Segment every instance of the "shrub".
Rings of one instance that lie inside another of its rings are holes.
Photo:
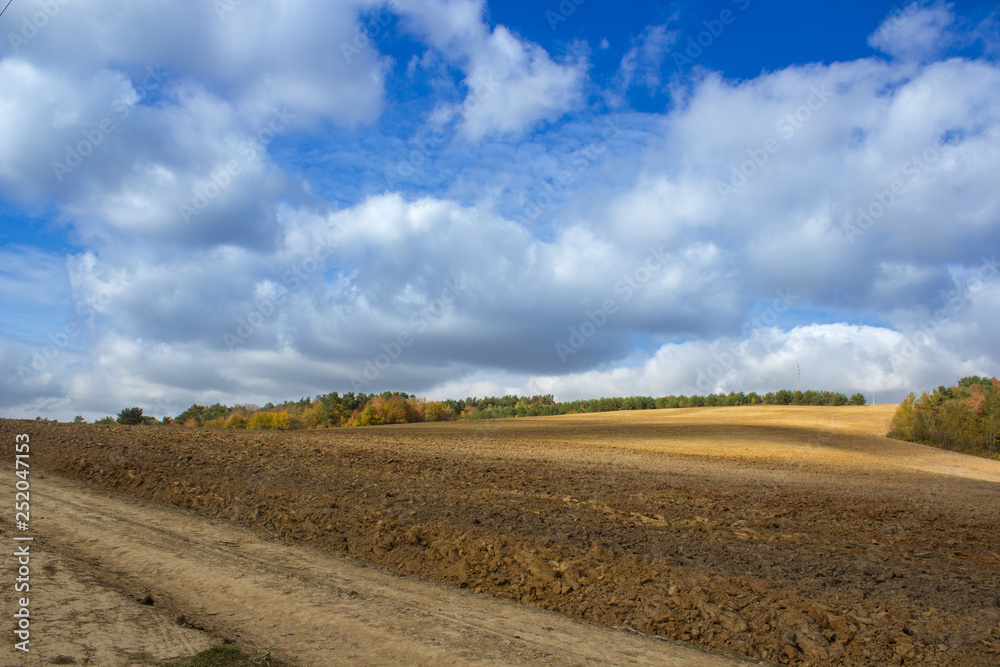
[[[433,401],[425,404],[423,408],[423,420],[429,422],[447,421],[453,419],[455,415],[454,411],[450,406],[438,401]]]
[[[226,421],[224,425],[225,428],[236,429],[248,429],[248,421],[246,417],[238,413],[233,413]]]
[[[290,428],[290,414],[286,411],[278,412],[256,412],[250,419],[246,428],[265,430],[286,430]]]
[[[247,428],[251,429],[266,430],[271,428],[272,420],[271,413],[259,412],[251,416],[247,425]]]
[[[86,423],[86,422],[85,418],[81,415],[77,415],[76,417],[75,415],[73,422],[77,424],[81,424]]]
[[[291,426],[291,420],[289,412],[285,411],[281,411],[274,414],[273,424],[274,424],[273,428],[280,430],[288,430]]]

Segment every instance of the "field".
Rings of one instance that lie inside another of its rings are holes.
[[[887,439],[890,406],[818,408],[757,406],[627,412],[526,419],[286,432],[0,422],[5,461],[13,461],[14,434],[31,434],[39,556],[62,564],[34,580],[43,592],[58,573],[72,572],[53,599],[90,580],[144,610],[166,614],[154,622],[115,617],[116,624],[153,623],[174,655],[199,649],[221,636],[299,664],[368,664],[417,663],[692,664],[996,665],[1000,656],[1000,463]],[[83,612],[51,625],[84,637]],[[51,652],[98,651],[96,637]],[[6,464],[2,491],[13,496],[11,466]],[[12,531],[12,511],[0,517],[5,536]],[[142,646],[130,657],[156,655],[157,647]]]

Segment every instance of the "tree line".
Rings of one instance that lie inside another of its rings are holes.
[[[918,399],[911,391],[898,407],[890,423],[889,437],[999,459],[998,442],[1000,435],[1000,379],[971,376],[961,379],[956,385],[949,387],[941,386],[929,393],[924,391]]]
[[[859,392],[850,397],[838,392],[781,390],[762,394],[756,392],[662,397],[635,396],[556,402],[552,394],[529,396],[476,397],[431,401],[403,392],[388,391],[378,394],[348,392],[342,395],[336,392],[263,406],[238,404],[231,407],[218,403],[208,406],[195,404],[175,417],[165,416],[161,419],[146,415],[137,407],[122,409],[117,418],[107,417],[94,423],[107,423],[159,425],[174,424],[186,426],[246,429],[289,429],[346,427],[423,422],[490,419],[653,409],[763,405],[835,406],[865,404],[865,397]]]

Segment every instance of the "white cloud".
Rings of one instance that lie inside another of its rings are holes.
[[[872,46],[894,57],[902,60],[920,62],[929,60],[943,53],[956,39],[950,27],[956,21],[950,5],[939,1],[929,7],[917,2],[912,2],[901,10],[897,10],[890,14],[875,33],[869,36],[868,42]]]
[[[485,3],[481,0],[436,0],[429,2],[406,4],[402,9],[411,20],[413,30],[424,36],[451,61],[457,63],[464,75],[462,82],[467,92],[462,104],[442,104],[436,117],[450,120],[458,116],[463,135],[473,142],[493,136],[520,135],[544,121],[554,121],[581,104],[587,66],[586,59],[579,55],[564,63],[556,63],[542,47],[520,38],[502,24],[490,29],[484,22]]]
[[[650,396],[683,395],[795,389],[797,363],[801,369],[801,389],[839,391],[849,395],[861,391],[870,401],[874,391],[877,402],[897,402],[910,391],[930,390],[944,379],[988,372],[981,359],[968,359],[933,338],[904,356],[909,337],[892,329],[839,323],[796,327],[786,331],[776,328],[754,329],[746,339],[726,337],[710,341],[694,341],[665,345],[649,358],[623,358],[605,368],[560,375],[514,375],[482,371],[441,384],[428,392],[435,397],[458,397],[509,393],[528,395],[553,392],[559,401],[607,396],[646,395]]]
[[[663,86],[661,68],[665,58],[677,42],[679,32],[668,30],[669,22],[661,25],[648,26],[639,37],[632,40],[632,46],[622,58],[619,72],[620,86],[624,91],[635,85],[641,85],[651,93],[657,93]]]
[[[159,0],[120,6],[93,0],[77,0],[65,4],[19,53],[42,65],[87,74],[109,68],[119,70],[138,82],[149,67],[159,68],[177,80],[195,78],[214,94],[231,100],[241,119],[252,125],[262,122],[275,106],[286,105],[297,109],[301,121],[326,120],[347,125],[374,121],[381,110],[385,64],[373,44],[359,48],[354,44],[358,32],[368,35],[362,19],[380,3],[364,0],[317,4],[303,0],[287,0],[279,4],[257,3],[179,3]]]

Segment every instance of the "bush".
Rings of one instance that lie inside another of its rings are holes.
[[[279,412],[256,412],[250,419],[247,425],[248,429],[271,430],[286,430],[290,428],[290,415],[286,410]]]
[[[453,419],[455,415],[454,409],[444,403],[436,401],[425,403],[423,410],[423,420],[429,422],[448,421]]]
[[[130,408],[122,409],[117,418],[117,423],[124,425],[139,425],[143,423],[143,413],[142,408],[134,407]]]
[[[225,428],[236,429],[248,429],[248,421],[246,417],[241,414],[233,413],[226,421],[224,425]]]
[[[79,424],[83,424],[87,422],[86,421],[85,419],[82,415],[78,415],[74,417],[73,423]]]

